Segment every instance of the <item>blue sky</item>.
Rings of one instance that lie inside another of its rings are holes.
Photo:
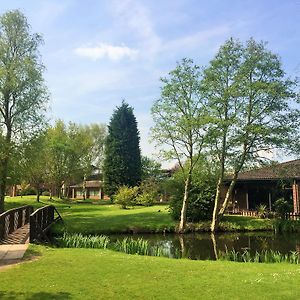
[[[45,77],[51,96],[51,118],[82,123],[100,122],[108,123],[113,110],[124,98],[134,109],[141,135],[141,146],[143,154],[149,155],[155,152],[154,147],[148,141],[150,128],[152,124],[150,110],[152,104],[160,95],[160,83],[159,78],[175,67],[177,61],[185,57],[191,58],[200,65],[206,66],[223,42],[231,36],[243,41],[251,38],[267,41],[270,50],[280,55],[287,74],[293,76],[300,76],[300,0],[229,0],[225,1],[219,0],[159,0],[106,0],[48,0],[42,1],[0,0],[0,14],[11,9],[20,9],[27,17],[33,31],[43,34],[45,43],[41,48],[42,59],[46,68]]]

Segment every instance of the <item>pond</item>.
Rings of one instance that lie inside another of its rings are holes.
[[[221,233],[213,235],[209,233],[197,233],[181,235],[175,234],[168,234],[164,235],[160,234],[143,234],[128,235],[134,239],[142,238],[147,241],[152,246],[158,246],[164,250],[171,257],[178,257],[179,252],[183,257],[196,260],[215,259],[217,253],[233,249],[242,252],[247,249],[251,254],[255,254],[256,251],[260,252],[264,250],[270,250],[279,251],[284,254],[294,251],[300,252],[300,234],[275,234],[272,232],[253,232],[251,233]],[[127,235],[111,235],[110,237],[111,241],[115,241],[118,239],[124,239]]]

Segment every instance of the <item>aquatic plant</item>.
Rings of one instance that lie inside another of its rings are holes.
[[[59,246],[69,248],[91,248],[106,249],[110,241],[109,237],[102,235],[98,236],[94,236],[90,235],[85,236],[81,234],[76,234],[64,233],[62,237],[58,239],[57,238]]]
[[[280,253],[279,251],[269,250],[264,250],[260,252],[256,251],[253,256],[247,249],[242,252],[237,251],[233,249],[229,251],[226,247],[224,252],[219,252],[219,260],[225,260],[239,262],[244,262],[267,263],[283,263],[300,264],[299,254],[300,255],[298,251],[291,251],[286,254]]]

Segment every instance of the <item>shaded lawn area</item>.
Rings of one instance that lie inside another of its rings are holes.
[[[72,233],[95,234],[107,233],[108,234],[114,233],[143,232],[170,232],[174,231],[177,222],[172,219],[168,211],[168,205],[158,205],[150,207],[144,207],[138,206],[128,209],[120,209],[118,205],[107,204],[105,201],[97,202],[99,204],[84,203],[80,203],[71,200],[67,200],[54,199],[50,202],[49,197],[41,197],[41,202],[37,204],[35,196],[25,196],[23,197],[6,198],[5,207],[7,209],[24,205],[33,205],[35,208],[50,204],[55,205],[65,221],[67,231]],[[236,216],[224,216],[220,224],[220,231],[245,231],[268,230],[273,230],[273,226],[274,220],[264,219],[260,219],[252,217]],[[210,231],[210,221],[204,221],[193,224],[187,224],[191,231]],[[53,230],[59,233],[66,229],[58,223]]]
[[[37,260],[28,262],[0,272],[0,299],[7,299],[246,299],[300,299],[300,266],[282,263],[274,264],[239,263],[216,261],[196,261],[181,259],[181,260],[133,255],[128,255],[108,250],[90,249],[57,249],[40,246],[30,246],[31,251],[40,251],[41,257]]]
[[[40,203],[37,203],[34,196],[27,196],[23,197],[6,198],[5,207],[7,209],[24,205],[32,205],[37,208],[42,206],[51,204],[56,206],[58,210],[61,214],[64,220],[67,231],[72,233],[79,232],[85,234],[116,233],[129,232],[150,232],[173,231],[176,224],[172,219],[168,211],[168,205],[157,205],[150,207],[137,206],[129,209],[120,209],[118,205],[106,204],[99,202],[99,204],[93,204],[77,203],[74,201],[67,201],[57,200],[49,201],[49,197],[42,197]],[[59,224],[55,225],[54,231],[60,232],[64,230],[65,228]]]
[[[168,207],[163,205],[148,207],[136,207],[124,210],[115,205],[103,205],[95,206],[77,205],[71,207],[68,209],[64,209],[62,215],[68,232],[79,232],[87,234],[102,233],[112,233],[116,232],[120,233],[125,232],[157,232],[165,230],[172,231],[175,227],[175,223],[171,218],[168,211]],[[62,229],[61,226],[56,226],[56,230]]]

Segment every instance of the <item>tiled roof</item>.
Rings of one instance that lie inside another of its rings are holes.
[[[300,179],[300,159],[289,161],[286,162],[270,166],[264,167],[259,169],[242,172],[238,175],[238,179],[239,181],[254,180],[267,180],[290,179]]]
[[[97,180],[94,180],[90,181],[86,181],[85,186],[87,188],[98,188],[102,185],[101,181]],[[83,183],[80,183],[80,184],[69,186],[72,188],[81,188],[83,187]]]

